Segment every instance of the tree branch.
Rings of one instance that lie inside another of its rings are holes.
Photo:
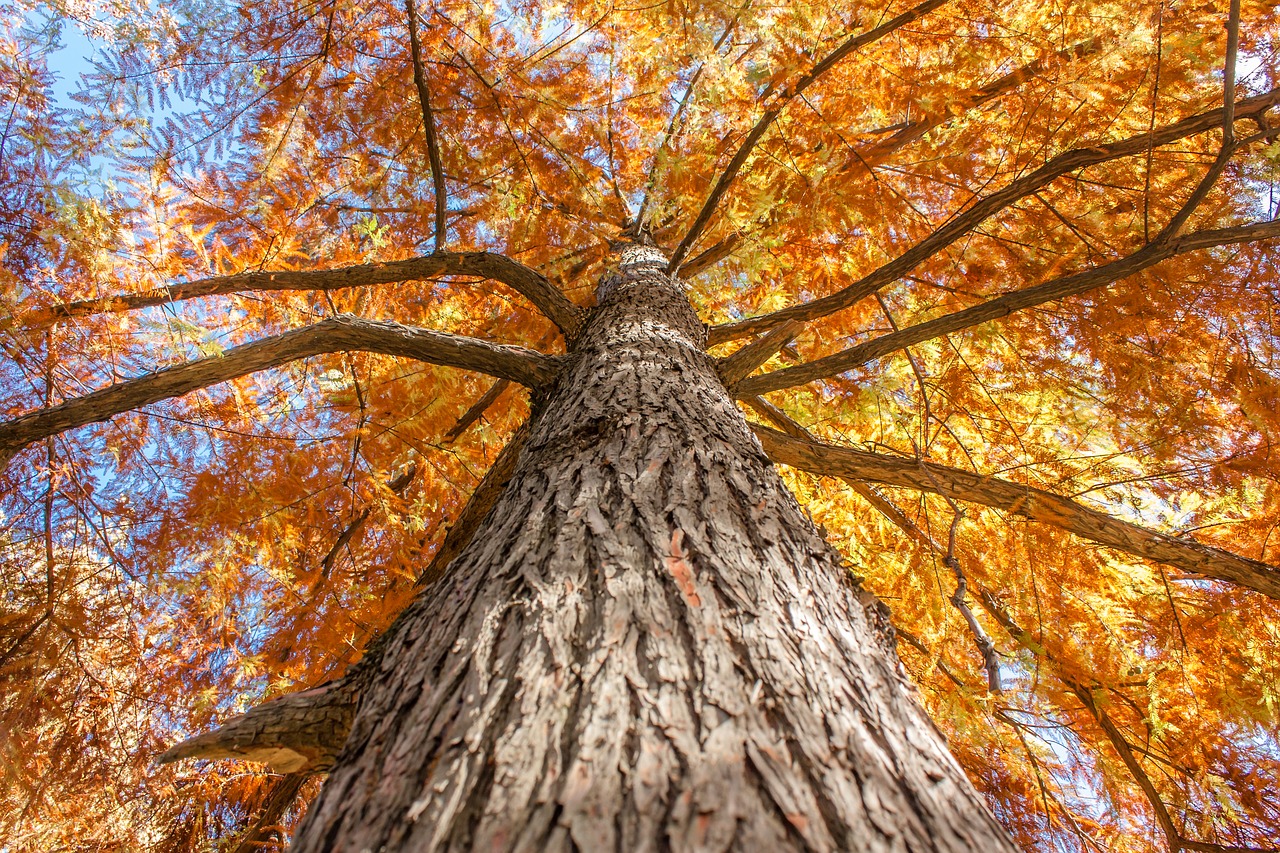
[[[728,388],[732,388],[747,377],[776,353],[790,343],[806,325],[799,321],[789,321],[772,329],[756,340],[744,346],[732,354],[717,361],[717,369],[722,382]]]
[[[1227,53],[1224,68],[1224,104],[1222,112],[1222,140],[1219,152],[1213,163],[1194,189],[1190,196],[1160,232],[1154,242],[1158,243],[1175,237],[1206,197],[1223,172],[1237,148],[1234,133],[1234,94],[1240,12],[1240,0],[1231,0],[1228,24]]]
[[[317,270],[247,272],[175,284],[138,294],[122,294],[99,299],[74,301],[31,311],[19,318],[0,321],[0,327],[15,325],[28,329],[44,328],[60,320],[102,313],[117,313],[203,297],[249,292],[312,290],[324,291],[454,275],[474,276],[492,279],[508,286],[525,297],[567,335],[575,333],[584,311],[571,302],[540,273],[504,255],[486,252],[437,252],[429,255],[410,259]]]
[[[1213,247],[1256,241],[1280,236],[1280,220],[1243,226],[1196,232],[1157,243],[1150,243],[1128,256],[1097,267],[994,298],[975,306],[891,333],[808,363],[744,379],[735,390],[738,395],[760,394],[794,386],[841,373],[906,347],[1006,316],[1017,311],[1077,295],[1115,282],[1174,256]]]
[[[941,110],[912,119],[891,134],[870,145],[858,149],[853,163],[870,169],[886,160],[889,155],[924,136],[934,129],[966,111],[975,109],[1015,89],[1044,71],[1054,62],[1066,62],[1077,61],[1098,53],[1110,38],[1095,36],[1032,62],[1012,71],[989,84],[971,92],[944,106]]]
[[[405,0],[414,81],[420,101],[429,160],[433,180],[435,200],[435,225],[434,244],[436,252],[442,251],[447,233],[446,206],[447,200],[443,166],[436,134],[429,93],[421,56],[421,48],[417,28],[417,16],[414,0]]]
[[[824,58],[790,87],[782,90],[771,107],[767,108],[745,139],[720,176],[690,228],[670,257],[669,272],[677,273],[682,261],[710,221],[721,199],[746,162],[754,148],[787,104],[798,96],[842,59],[855,50],[872,43],[945,4],[949,0],[926,0],[915,7],[871,30],[851,37]]]
[[[1273,598],[1280,599],[1280,568],[1186,539],[1125,522],[1066,498],[1043,490],[940,465],[844,448],[815,441],[805,441],[757,424],[755,430],[771,460],[822,476],[862,479],[941,495],[947,498],[984,505],[1056,527],[1099,544],[1143,558],[1161,562],[1190,573],[1243,586]]]
[[[986,219],[1064,175],[1092,165],[1144,153],[1150,145],[1162,146],[1221,126],[1225,114],[1221,108],[1184,119],[1150,133],[1095,147],[1074,149],[1058,155],[1030,174],[1015,180],[1004,188],[978,201],[898,257],[836,293],[754,318],[714,327],[708,340],[711,345],[759,333],[787,319],[812,320],[849,307],[884,286],[900,278],[932,256],[949,246]],[[1237,102],[1234,111],[1234,118],[1257,117],[1280,101],[1279,89]]]
[[[454,442],[468,429],[483,416],[485,412],[512,383],[508,380],[502,379],[493,384],[459,419],[443,438],[445,444]]]
[[[190,758],[203,759],[233,758],[263,763],[276,772],[287,773],[314,772],[328,769],[347,738],[354,715],[357,696],[353,687],[340,680],[308,690],[283,696],[252,708],[244,714],[232,718],[216,729],[180,742],[157,757],[157,763],[164,764]]]
[[[242,834],[240,839],[230,853],[252,853],[263,850],[265,845],[277,840],[283,848],[284,834],[278,831],[281,817],[297,798],[303,786],[309,777],[307,772],[286,775],[273,786],[258,815]]]
[[[1048,665],[1050,672],[1072,692],[1098,724],[1149,803],[1165,837],[1170,853],[1178,853],[1182,850],[1204,851],[1204,853],[1277,853],[1274,849],[1224,845],[1188,839],[1179,832],[1151,779],[1135,756],[1132,748],[1117,725],[1097,702],[1090,687],[1079,682],[1066,673],[1061,662],[1040,642],[1018,624],[990,590],[978,585],[978,596],[984,608],[1018,643]]]
[[[130,410],[294,360],[330,352],[357,350],[411,358],[442,365],[468,369],[538,387],[550,381],[558,370],[556,358],[517,347],[385,322],[378,322],[347,316],[341,316],[233,348],[223,354],[163,369],[0,424],[0,465],[33,441],[94,422],[103,421]]]

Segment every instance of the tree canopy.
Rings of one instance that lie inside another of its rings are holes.
[[[1280,318],[1276,181],[1280,174],[1280,16],[1261,0],[852,3],[380,0],[18,3],[0,9],[0,87],[9,94],[0,148],[0,458],[6,461],[0,517],[0,833],[27,849],[193,849],[248,840],[262,814],[288,825],[316,784],[241,763],[155,765],[165,748],[257,703],[337,678],[443,568],[487,500],[482,483],[529,412],[529,392],[548,381],[620,240],[651,241],[666,250],[709,330],[721,371],[804,506],[894,617],[900,653],[924,704],[996,815],[1025,850],[1276,849],[1280,840]],[[69,81],[52,52],[71,27],[88,34],[94,67]]]

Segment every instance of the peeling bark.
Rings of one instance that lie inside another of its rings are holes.
[[[351,675],[362,695],[350,737],[294,842],[297,851],[460,850],[814,850],[1009,851],[1014,849],[947,751],[941,736],[912,697],[883,606],[857,585],[778,478],[704,352],[705,330],[657,251],[631,249],[570,353],[557,384],[537,402],[529,436],[502,497],[442,580],[423,592]]]

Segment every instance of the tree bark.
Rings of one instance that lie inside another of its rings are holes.
[[[351,735],[294,842],[298,851],[515,850],[814,850],[1009,851],[1015,849],[955,763],[905,678],[884,607],[860,588],[781,482],[704,351],[705,330],[658,252],[636,247],[625,252],[552,388],[536,402],[531,431],[507,487],[475,536],[440,582],[426,589],[350,676],[361,693]]]

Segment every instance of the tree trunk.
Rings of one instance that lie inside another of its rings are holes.
[[[601,304],[589,317],[557,381],[536,406],[530,437],[503,496],[443,580],[423,592],[356,672],[362,695],[349,740],[294,844],[300,851],[507,850],[867,850],[1008,851],[1014,849],[946,750],[944,740],[918,705],[899,663],[884,607],[862,591],[781,482],[704,352],[705,330],[658,252],[633,247],[601,289]]]

